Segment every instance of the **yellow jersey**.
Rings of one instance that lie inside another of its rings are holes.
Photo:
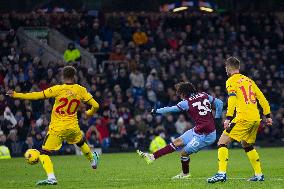
[[[56,85],[45,90],[40,92],[24,93],[20,93],[14,92],[13,97],[16,98],[29,99],[31,100],[47,98],[55,98],[55,100],[52,111],[51,116],[51,120],[49,128],[55,131],[60,131],[64,130],[69,129],[79,128],[78,122],[77,115],[78,108],[81,102],[88,103],[92,105],[92,109],[86,112],[88,115],[92,115],[99,107],[98,103],[94,100],[91,94],[87,92],[86,88],[81,86],[77,84],[63,84],[61,85]]]
[[[236,109],[236,115],[235,120],[239,120],[258,121],[260,120],[260,116],[259,111],[257,105],[257,99],[263,110],[263,114],[265,115],[269,115],[270,113],[270,107],[268,102],[263,94],[253,80],[241,74],[233,74],[226,82],[226,88],[228,92],[229,97],[228,100],[228,108],[226,116],[229,117],[233,117],[235,111]]]

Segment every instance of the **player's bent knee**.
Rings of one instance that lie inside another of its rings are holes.
[[[182,158],[183,157],[188,157],[190,154],[183,150],[180,154]]]
[[[40,155],[46,155],[50,156],[51,155],[51,151],[43,149],[40,150]]]
[[[249,143],[248,143],[245,141],[241,141],[241,144],[243,148],[249,147],[253,145]]]
[[[231,142],[231,138],[228,136],[224,134],[222,134],[217,144],[217,146],[221,145],[225,144],[223,145],[227,145]]]
[[[75,144],[79,147],[83,146],[83,145],[85,142],[86,141],[85,138],[81,138],[83,139],[79,142]]]
[[[177,147],[179,147],[183,145],[183,143],[182,139],[179,138],[177,139],[172,143]]]
[[[246,146],[248,147],[243,147],[244,151],[247,152],[251,151],[255,148],[252,146]]]
[[[222,147],[228,148],[229,147],[225,144],[218,144],[217,148],[218,146],[218,149]]]
[[[223,146],[227,146],[227,144],[222,141],[219,140],[217,143],[217,145],[218,149],[220,145],[222,147]]]

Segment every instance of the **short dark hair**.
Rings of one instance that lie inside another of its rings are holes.
[[[66,79],[74,79],[75,76],[77,71],[73,66],[65,66],[63,69],[62,74],[63,72],[63,78]]]
[[[234,69],[240,69],[240,60],[238,58],[234,57],[228,57],[230,58],[226,59],[225,64],[227,66]]]
[[[196,93],[197,92],[195,86],[190,82],[181,82],[175,85],[175,86],[177,93],[179,96],[184,95],[187,97],[188,97],[192,94]]]

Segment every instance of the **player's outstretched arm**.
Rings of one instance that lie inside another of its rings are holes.
[[[92,106],[89,110],[86,111],[87,116],[91,116],[99,109],[99,105],[92,97],[87,103]]]
[[[52,87],[51,87],[39,92],[21,93],[16,92],[11,90],[10,90],[5,94],[11,97],[16,98],[30,100],[35,100],[49,98],[56,97],[57,95],[60,90],[60,85],[56,85]]]
[[[152,113],[163,114],[177,112],[185,111],[188,110],[189,106],[188,108],[188,102],[185,100],[182,101],[177,104],[177,105],[169,107],[166,107],[160,108],[156,110],[155,109],[153,113],[153,110],[151,111]]]
[[[7,95],[13,98],[23,99],[30,100],[36,100],[45,98],[43,91],[39,92],[24,93],[20,93],[10,90],[8,91],[7,91],[6,95]]]
[[[180,112],[181,110],[176,106],[172,106],[170,107],[166,107],[160,108],[156,110],[155,111],[154,113],[152,109],[152,113],[163,114],[165,114],[175,112]]]

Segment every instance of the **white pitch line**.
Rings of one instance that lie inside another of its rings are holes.
[[[145,179],[135,178],[113,178],[111,179],[105,179],[103,180],[118,181],[124,181],[139,180],[143,180]],[[163,178],[149,178],[151,179],[146,179],[149,180],[155,181],[158,180],[170,180],[175,181],[179,179]],[[264,180],[269,181],[284,181],[284,178],[275,178],[271,177],[273,178],[267,178]],[[184,180],[205,180],[206,182],[207,178],[197,177],[195,178],[189,178]],[[228,180],[246,180],[247,178],[230,177],[229,176]]]

